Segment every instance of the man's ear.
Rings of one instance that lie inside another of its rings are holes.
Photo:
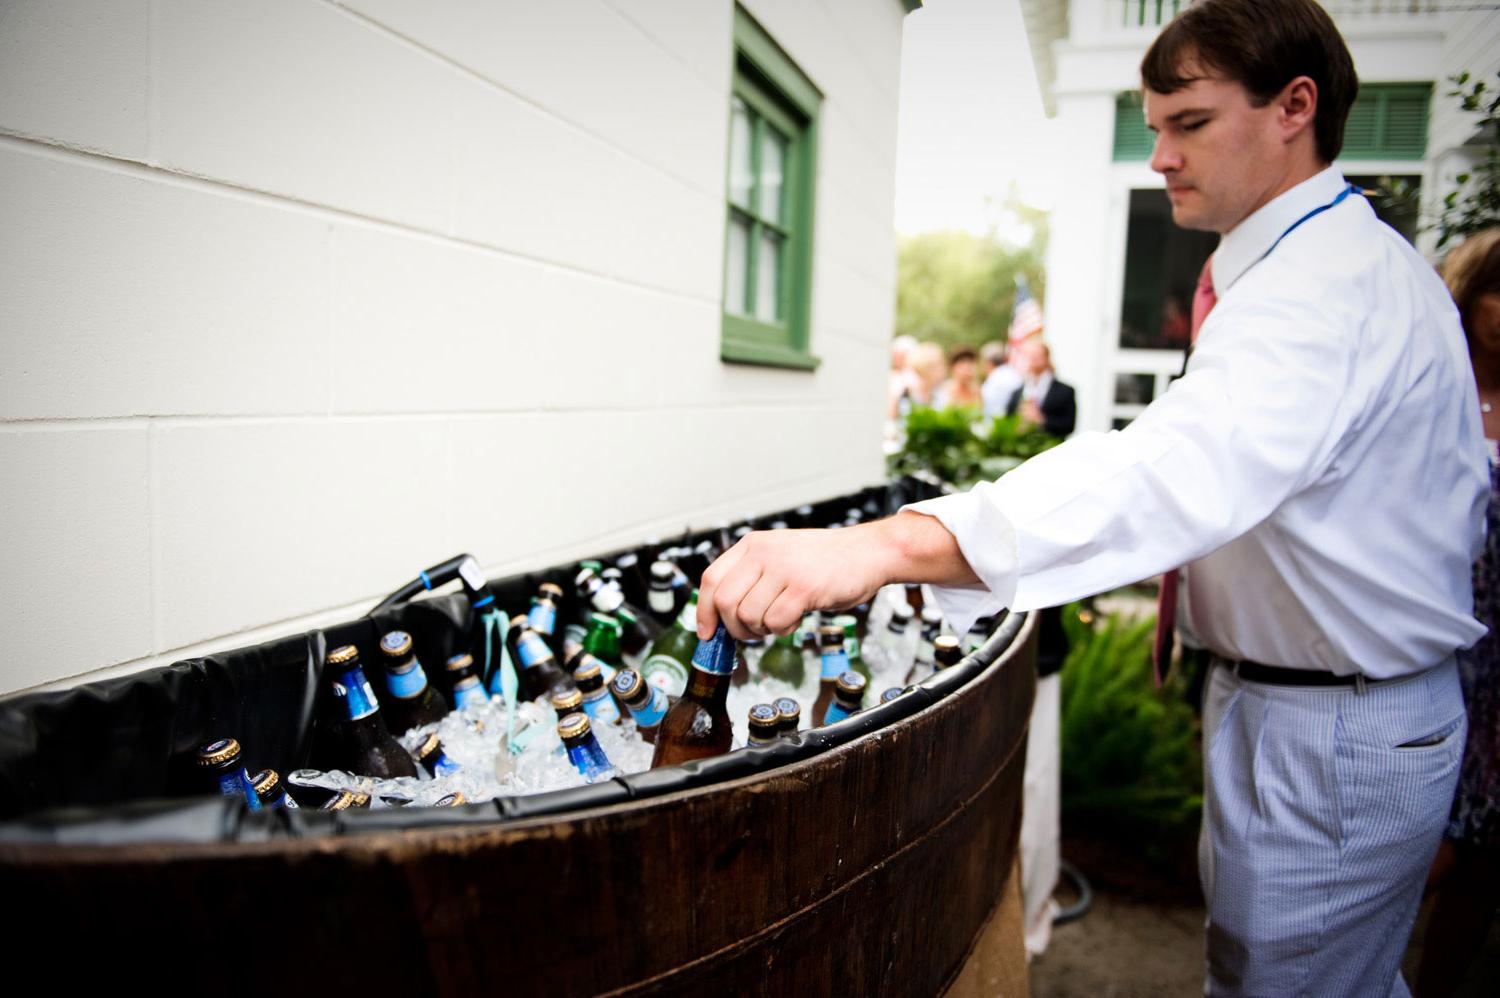
[[[1317,85],[1309,76],[1297,76],[1287,84],[1274,100],[1278,113],[1277,117],[1284,141],[1291,142],[1304,132],[1312,134],[1317,111],[1318,95]]]

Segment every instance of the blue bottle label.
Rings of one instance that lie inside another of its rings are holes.
[[[549,604],[539,602],[532,605],[529,610],[527,616],[528,625],[536,631],[543,634],[551,635],[555,632],[556,616],[556,609]]]
[[[387,688],[393,696],[400,699],[413,699],[420,696],[427,689],[428,681],[424,671],[414,657],[409,666],[396,670],[387,671]]]
[[[290,809],[301,809],[293,797],[283,789],[279,800],[276,806],[283,807]]]
[[[669,706],[668,695],[660,688],[652,686],[650,698],[646,705],[639,709],[632,708],[632,714],[639,728],[653,728],[659,725]]]
[[[358,720],[375,714],[379,709],[378,700],[362,669],[357,668],[344,673],[334,683],[334,695],[343,701],[349,720]]]
[[[593,723],[617,723],[620,718],[617,707],[606,689],[602,688],[584,697],[582,704],[583,710]]]
[[[440,752],[438,757],[434,763],[434,771],[436,776],[443,776],[450,775],[459,771],[462,767],[455,762],[444,752]]]
[[[522,636],[518,643],[518,650],[523,667],[530,668],[547,658],[552,656],[552,652],[543,639],[533,631]]]
[[[733,673],[737,663],[735,642],[721,622],[711,638],[698,644],[692,657],[693,667],[713,675],[728,675]]]
[[[829,704],[825,714],[824,724],[831,724],[851,716],[849,711],[845,710],[836,700]]]
[[[832,650],[827,650],[822,653],[821,660],[821,678],[828,680],[835,680],[849,669],[849,658],[843,648]]]
[[[488,696],[476,677],[469,676],[454,686],[454,697],[456,708],[461,709],[470,703],[482,703],[488,701]]]
[[[613,767],[594,736],[590,733],[581,744],[567,748],[567,755],[587,782],[592,783],[613,773]]]

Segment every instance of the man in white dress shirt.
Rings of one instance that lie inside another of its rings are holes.
[[[1473,616],[1469,568],[1479,549],[1488,484],[1477,396],[1456,312],[1439,278],[1331,167],[1357,86],[1350,56],[1330,19],[1313,0],[1199,0],[1164,29],[1142,63],[1147,124],[1158,134],[1151,167],[1163,175],[1177,225],[1221,233],[1211,272],[1215,299],[1184,375],[1124,431],[1081,434],[1000,479],[851,530],[754,532],[719,559],[704,577],[698,627],[705,636],[720,618],[736,636],[790,632],[808,608],[853,606],[890,581],[929,581],[957,634],[981,613],[1056,605],[1187,565],[1192,629],[1216,658],[1204,702],[1205,805],[1199,860],[1208,910],[1207,989],[1210,994],[1407,995],[1398,967],[1452,796],[1465,724],[1452,654],[1483,633]]]

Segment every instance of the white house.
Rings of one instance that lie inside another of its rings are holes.
[[[1182,231],[1171,224],[1161,178],[1147,167],[1152,143],[1139,107],[1139,62],[1159,29],[1186,4],[1180,0],[1020,0],[1045,106],[1054,117],[1068,156],[1056,164],[1065,190],[1051,214],[1048,259],[1047,334],[1060,375],[1078,388],[1080,429],[1103,430],[1124,425],[1160,392],[1182,365],[1182,349],[1170,349],[1178,308],[1189,302],[1199,268],[1216,243],[1216,236]],[[1323,0],[1350,47],[1362,85],[1350,117],[1339,167],[1351,178],[1373,187],[1384,178],[1403,178],[1416,188],[1428,208],[1437,203],[1472,152],[1463,148],[1473,137],[1473,119],[1459,113],[1446,78],[1463,70],[1491,78],[1500,63],[1500,14],[1489,4],[1454,4],[1445,0]],[[1417,234],[1415,212],[1381,208],[1388,221],[1429,249],[1432,236]]]
[[[0,9],[0,693],[128,670],[348,618],[431,562],[468,549],[495,575],[556,562],[697,525],[828,497],[880,480],[884,375],[894,310],[894,158],[902,19],[916,0],[308,0],[15,0]]]

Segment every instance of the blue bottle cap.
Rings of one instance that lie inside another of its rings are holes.
[[[693,655],[692,660],[694,666],[706,672],[718,675],[731,675],[736,665],[736,650],[735,643],[721,622],[712,637],[706,641],[700,642]]]

